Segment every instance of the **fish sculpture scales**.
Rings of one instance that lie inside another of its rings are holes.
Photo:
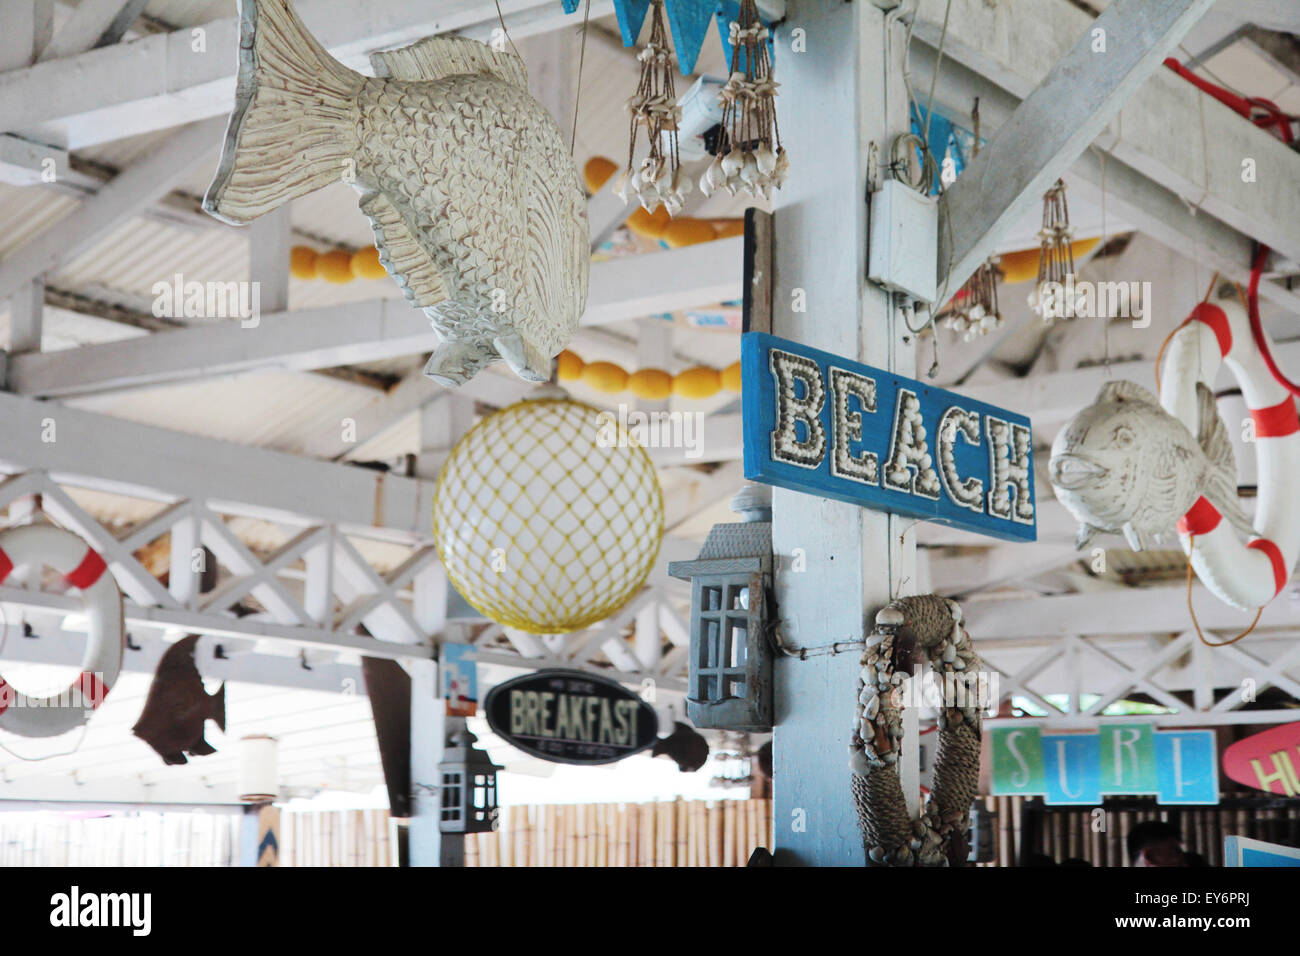
[[[187,764],[186,755],[204,756],[217,752],[205,739],[205,722],[211,718],[223,732],[226,724],[224,683],[215,694],[208,695],[193,658],[199,635],[190,635],[174,643],[163,655],[151,684],[141,716],[133,728],[133,733],[151,746],[168,765]]]
[[[1227,432],[1218,414],[1212,391],[1198,383],[1199,435],[1193,436],[1182,422],[1164,410],[1155,395],[1131,381],[1115,381],[1102,387],[1095,402],[1076,415],[1054,440],[1049,464],[1050,478],[1059,500],[1081,524],[1075,545],[1082,549],[1100,532],[1122,532],[1133,550],[1143,550],[1148,537],[1170,531],[1202,495],[1237,528],[1248,532],[1252,524],[1237,502],[1235,461]]]
[[[541,383],[551,378],[551,360],[573,337],[586,302],[590,257],[586,197],[573,160],[553,117],[528,93],[525,69],[519,57],[465,38],[429,37],[406,48],[372,55],[376,77],[367,77],[340,64],[307,32],[288,0],[240,0],[240,55],[236,97],[219,166],[203,204],[206,211],[224,221],[239,225],[341,179],[360,192],[360,208],[370,219],[380,260],[413,307],[424,310],[441,340],[424,370],[428,377],[445,386],[461,385],[487,365],[503,359],[520,378]]]

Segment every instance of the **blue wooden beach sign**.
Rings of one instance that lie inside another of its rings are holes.
[[[1031,422],[1026,416],[765,333],[749,332],[742,337],[744,466],[747,479],[915,518],[936,521],[994,537],[1024,541],[1036,540],[1036,515]]]

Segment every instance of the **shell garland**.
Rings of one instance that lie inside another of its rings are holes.
[[[889,789],[898,791],[897,766],[903,735],[901,685],[905,676],[895,672],[895,644],[907,618],[898,604],[917,599],[903,599],[879,611],[872,634],[866,639],[862,656],[849,757],[850,770],[864,779],[885,773],[895,778]],[[910,834],[895,832],[892,840],[884,830],[898,808],[859,806],[859,813],[877,811],[882,825],[866,828],[867,837],[885,838],[866,847],[869,866],[948,866],[947,847],[954,829],[965,825],[966,811],[944,813],[933,791],[919,817],[910,821]],[[918,633],[916,646],[928,654],[931,671],[941,686],[950,686],[951,675],[981,667],[968,633],[962,626],[963,616],[958,604],[944,598],[952,624],[947,636],[926,645]],[[964,725],[978,734],[981,719],[979,702],[967,694],[963,707],[939,707],[940,763],[946,738]],[[946,768],[936,766],[936,792],[939,788],[939,776]]]
[[[646,212],[653,212],[662,202],[671,217],[680,212],[692,186],[690,179],[681,174],[677,135],[682,113],[677,103],[673,77],[674,59],[670,51],[664,21],[663,0],[652,0],[652,27],[650,39],[637,57],[643,68],[637,91],[626,103],[630,116],[629,157],[619,194],[626,204],[635,196]],[[641,125],[646,128],[650,154],[633,170],[638,129]]]

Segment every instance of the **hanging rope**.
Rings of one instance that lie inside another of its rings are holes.
[[[1188,610],[1197,635],[1203,644],[1210,647],[1219,647],[1231,645],[1241,640],[1247,636],[1255,629],[1263,610],[1262,606],[1258,609],[1254,618],[1249,626],[1233,638],[1219,642],[1214,642],[1207,639],[1200,625],[1193,605],[1192,594],[1192,587],[1194,576],[1192,560],[1196,537],[1193,533],[1189,538],[1189,546],[1186,558],[1186,597]]]
[[[681,118],[681,109],[677,104],[673,77],[675,66],[668,42],[663,0],[651,0],[651,35],[645,47],[637,57],[642,65],[640,80],[635,95],[626,102],[630,117],[628,160],[620,194],[626,204],[634,194],[647,212],[652,212],[662,203],[671,217],[681,211],[686,196],[693,187],[690,179],[681,175],[678,145],[678,128]],[[635,171],[633,167],[638,130],[645,127],[650,153]]]

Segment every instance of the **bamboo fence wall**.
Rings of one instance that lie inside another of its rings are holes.
[[[598,804],[504,808],[498,832],[469,835],[466,839],[466,866],[644,866],[649,867],[744,866],[754,848],[771,845],[771,800],[680,801],[636,804]]]
[[[1223,866],[1223,838],[1231,834],[1300,847],[1300,801],[1250,797],[1228,798],[1218,808],[1182,808],[1122,800],[1119,809],[1108,808],[1099,817],[1092,807],[1050,809],[1037,816],[1041,822],[1037,851],[1059,863],[1069,859],[1082,859],[1094,866],[1127,866],[1126,839],[1134,824],[1148,820],[1166,820],[1180,827],[1186,852],[1200,854],[1210,866]],[[1017,866],[1028,835],[1025,831],[1025,796],[983,797],[990,811],[996,812],[995,861],[985,866]]]
[[[466,866],[743,866],[755,846],[771,846],[771,803],[768,799],[515,807],[503,808],[499,831],[466,837]],[[233,866],[239,863],[241,817],[237,814],[146,813],[86,818],[0,813],[0,866]],[[1300,800],[1228,797],[1220,807],[1182,809],[1126,800],[1100,818],[1106,829],[1097,830],[1093,807],[1041,811],[1037,851],[1059,863],[1074,857],[1098,866],[1128,866],[1124,842],[1133,825],[1146,819],[1167,819],[1179,825],[1188,851],[1201,854],[1211,865],[1222,865],[1223,836],[1239,835],[1286,845],[1300,845]],[[384,810],[281,813],[280,866],[396,866],[396,826]],[[1024,825],[1033,818],[1023,797],[985,797],[989,809],[997,813],[994,862],[985,866],[1015,866],[1031,842]]]

